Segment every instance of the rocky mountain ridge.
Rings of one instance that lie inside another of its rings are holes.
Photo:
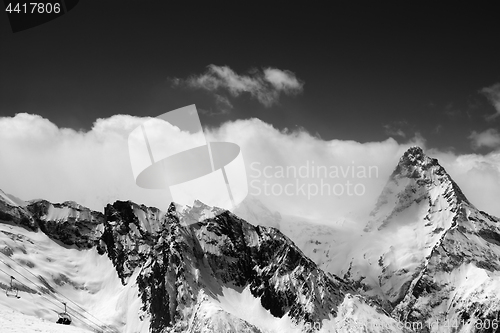
[[[290,331],[293,327],[297,332],[338,332],[351,329],[361,321],[365,323],[385,322],[390,332],[401,332],[394,320],[388,317],[378,305],[358,296],[351,297],[355,292],[346,281],[324,272],[285,236],[276,229],[251,225],[230,212],[206,206],[198,201],[193,207],[178,207],[172,204],[167,212],[129,202],[118,201],[106,207],[104,213],[94,212],[73,202],[53,204],[43,200],[31,201],[25,206],[15,205],[7,200],[2,200],[2,222],[22,226],[34,232],[42,232],[61,244],[82,251],[95,248],[103,256],[107,256],[112,262],[123,286],[136,284],[142,306],[138,317],[148,321],[150,332],[272,332]],[[261,319],[248,317],[242,298],[254,303],[259,313],[268,319],[265,325]],[[358,317],[357,308],[364,310],[362,320]]]

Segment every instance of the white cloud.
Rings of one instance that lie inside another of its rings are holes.
[[[284,214],[299,215],[322,219],[334,219],[347,214],[356,213],[365,213],[372,209],[378,196],[401,156],[410,145],[425,145],[421,138],[415,137],[405,144],[399,144],[393,139],[377,142],[363,143],[337,140],[325,141],[302,130],[290,131],[280,131],[257,118],[226,123],[219,128],[211,130],[209,134],[216,141],[228,141],[237,143],[242,149],[249,179],[249,193],[260,194],[259,198],[268,205]],[[298,172],[301,167],[310,171],[309,176],[303,177],[294,177],[293,168]],[[351,185],[351,193],[354,193],[354,185],[364,191],[363,195],[348,195],[348,181]],[[345,176],[341,174],[337,177],[330,177],[331,168],[347,171]],[[357,173],[361,168],[367,171],[366,177],[356,174],[352,177],[352,169]],[[279,169],[289,167],[291,171],[283,176],[279,175]],[[297,193],[297,195],[278,194],[281,190],[285,191],[287,185],[290,193]],[[321,174],[324,167],[328,170],[328,175]],[[270,194],[265,193],[265,180]],[[305,184],[304,190],[306,193],[300,191],[301,184]],[[321,184],[326,184],[322,195]],[[314,194],[317,186],[320,193]],[[332,190],[335,185],[337,194]],[[311,175],[314,168],[316,175]],[[317,171],[322,175],[318,178]],[[310,197],[308,190],[311,185]],[[273,185],[276,191],[272,192]],[[371,169],[371,175],[367,174]],[[272,177],[267,176],[274,173]],[[344,193],[340,194],[343,188]]]
[[[170,202],[168,191],[142,189],[135,185],[129,160],[127,143],[128,133],[147,119],[124,115],[118,115],[105,119],[97,119],[90,131],[82,132],[59,128],[48,120],[36,115],[19,114],[14,117],[0,118],[0,189],[24,199],[44,198],[53,202],[72,200],[100,211],[108,203],[117,200],[129,200],[165,209]],[[379,142],[363,143],[337,140],[325,141],[302,130],[281,131],[257,118],[224,123],[221,127],[205,130],[209,140],[236,142],[241,148],[250,182],[256,179],[261,181],[259,187],[263,190],[262,181],[266,180],[277,188],[292,184],[297,180],[292,177],[268,177],[255,171],[274,170],[279,166],[297,168],[309,164],[309,170],[314,166],[349,170],[345,176],[340,174],[338,178],[313,177],[297,179],[302,183],[320,185],[322,180],[331,186],[339,184],[346,188],[347,180],[362,187],[366,193],[360,196],[317,194],[309,197],[301,192],[295,195],[260,195],[260,199],[272,208],[286,214],[308,216],[314,218],[333,219],[351,212],[366,212],[370,210],[395,167],[400,157],[409,146],[419,145],[425,148],[425,141],[419,134],[402,145],[391,139]],[[485,211],[498,216],[500,212],[497,203],[500,193],[500,155],[470,155],[462,156],[436,151],[428,151],[429,155],[438,157],[472,202]],[[373,171],[370,178],[353,176],[348,168],[367,169],[376,166],[377,174]],[[169,141],[180,140],[178,134]],[[249,186],[249,190],[252,194],[256,189]]]
[[[294,95],[302,92],[304,83],[297,78],[293,72],[274,68],[266,68],[261,71],[257,70],[253,70],[246,75],[242,75],[235,73],[232,69],[227,66],[217,66],[212,64],[208,66],[207,71],[203,74],[185,79],[176,78],[172,79],[172,83],[177,86],[186,86],[192,88],[202,89],[213,92],[227,91],[231,96],[236,97],[244,93],[248,93],[265,106],[269,107],[278,102],[281,94]],[[220,93],[215,96],[222,97]],[[227,104],[230,103],[226,97]]]
[[[491,128],[481,132],[473,131],[468,138],[471,139],[472,148],[477,149],[483,147],[495,149],[496,148],[500,148],[500,133],[497,129]]]
[[[159,205],[163,203],[156,190],[156,196],[150,191],[139,188],[135,185],[128,155],[127,138],[130,131],[142,123],[145,119],[124,115],[118,115],[105,119],[97,119],[91,131],[85,133],[67,129],[61,129],[49,121],[37,115],[25,114],[19,114],[11,118],[0,118],[0,188],[8,192],[27,200],[38,198],[42,198],[55,202],[73,200],[97,210],[102,210],[106,203],[117,199],[147,202],[152,205]]]
[[[487,120],[492,120],[499,116],[500,114],[500,83],[497,83],[493,85],[489,87],[487,87],[483,88],[479,91],[486,96],[489,101],[494,107],[496,112],[493,114],[486,117]]]
[[[272,84],[275,88],[277,90],[292,94],[302,90],[303,84],[295,76],[293,72],[286,70],[283,71],[278,69],[270,68],[265,68],[264,71],[264,76],[266,80]]]

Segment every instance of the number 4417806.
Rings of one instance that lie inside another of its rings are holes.
[[[21,3],[23,4],[18,3],[14,5],[11,3],[9,3],[5,10],[10,13],[24,13],[41,14],[48,13],[46,14],[56,13],[56,14],[61,12],[61,7],[60,3],[39,3],[33,2],[31,3]]]

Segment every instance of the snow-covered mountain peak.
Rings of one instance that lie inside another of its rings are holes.
[[[273,227],[279,229],[280,222],[282,218],[281,214],[276,211],[272,211],[257,198],[249,195],[249,196],[233,209],[230,211],[235,215],[249,223],[255,226]],[[226,210],[218,207],[214,207],[207,205],[199,200],[195,200],[192,205],[182,205],[174,203],[171,203],[168,212],[177,216],[181,225],[185,226],[216,217],[218,215],[223,214]]]
[[[455,326],[446,328],[437,325],[428,332],[484,332],[476,329],[470,323],[498,320],[500,314],[497,292],[500,288],[500,220],[481,211],[469,202],[459,187],[436,159],[426,156],[420,148],[412,147],[403,155],[382,192],[359,241],[359,246],[353,247],[349,254],[351,258],[345,278],[355,281],[365,294],[377,298],[393,316],[403,321],[421,321],[429,325],[433,321],[454,321]]]
[[[404,177],[425,180],[429,180],[436,177],[432,176],[444,175],[446,172],[439,164],[437,159],[427,156],[420,147],[410,147],[403,155],[400,159],[399,162],[391,176],[391,179]]]
[[[400,160],[400,163],[404,163],[409,164],[409,163],[416,164],[426,164],[430,162],[429,160],[434,160],[425,155],[425,154],[422,148],[418,146],[413,146],[408,149],[403,155]]]
[[[199,200],[195,200],[192,207],[187,205],[182,207],[177,205],[171,206],[171,209],[169,209],[169,213],[178,212],[177,216],[181,225],[187,226],[196,223],[200,222],[207,219],[213,218],[218,215],[223,213],[226,210],[216,207],[212,207],[207,205]]]
[[[364,230],[366,235],[363,245],[357,250],[349,270],[348,275],[355,280],[360,279],[377,295],[391,304],[396,304],[402,299],[409,284],[425,266],[429,257],[449,230],[471,222],[467,217],[477,211],[443,167],[439,164],[437,159],[426,156],[420,147],[412,147],[405,152],[380,195],[376,205]]]
[[[414,179],[420,183],[441,182],[449,180],[450,178],[443,167],[439,164],[437,159],[427,156],[420,147],[411,147],[403,154],[389,179],[389,182],[405,178]]]
[[[386,228],[389,224],[398,223],[393,221],[402,221],[406,224],[416,221],[426,220],[431,221],[430,214],[448,212],[455,213],[462,210],[462,204],[473,207],[461,190],[444,168],[439,164],[437,159],[427,156],[420,147],[412,147],[405,152],[389,179],[378,199],[376,206],[370,214],[371,218],[364,231]],[[443,229],[452,226],[436,225],[435,228]]]

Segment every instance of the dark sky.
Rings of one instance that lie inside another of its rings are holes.
[[[429,147],[454,148],[459,152],[471,152],[468,136],[472,132],[499,127],[500,117],[493,121],[486,121],[484,116],[496,112],[479,90],[500,81],[500,26],[497,12],[483,3],[465,6],[454,2],[402,2],[382,5],[378,2],[328,5],[303,1],[293,5],[288,2],[223,2],[219,1],[189,2],[177,6],[165,1],[81,1],[73,10],[58,19],[22,32],[12,33],[6,15],[0,15],[0,116],[11,116],[21,112],[35,113],[47,118],[59,126],[88,130],[96,119],[117,114],[154,116],[185,105],[196,104],[199,109],[212,110],[216,107],[213,97],[208,92],[172,86],[171,78],[184,78],[205,72],[208,65],[228,66],[240,75],[251,69],[271,67],[291,71],[305,83],[303,93],[296,96],[281,96],[280,104],[267,108],[245,94],[231,100],[235,108],[227,115],[202,115],[202,123],[216,125],[227,120],[257,117],[279,128],[295,128],[299,126],[326,139],[348,139],[362,142],[385,140],[388,129],[405,131],[406,138],[394,136],[404,141],[418,132],[427,139]]]

